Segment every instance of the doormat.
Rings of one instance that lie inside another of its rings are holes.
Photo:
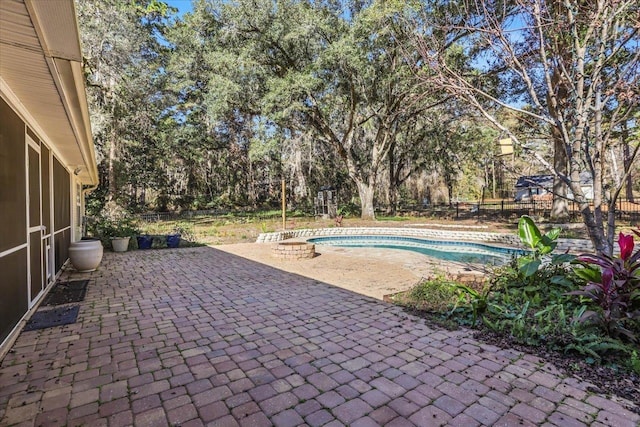
[[[68,307],[64,307],[47,310],[38,311],[33,315],[25,326],[24,331],[28,331],[41,329],[75,323],[79,312],[79,306],[72,306]]]
[[[78,281],[60,282],[55,285],[48,294],[43,302],[43,305],[48,306],[54,306],[64,304],[80,302],[84,300],[87,290],[88,280],[76,280]]]

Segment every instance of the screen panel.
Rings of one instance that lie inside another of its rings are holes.
[[[55,272],[59,271],[68,258],[68,250],[70,243],[71,229],[66,230],[55,234]]]
[[[27,223],[26,208],[25,139],[25,126],[23,122],[4,100],[0,99],[0,252],[25,244],[27,239],[26,232]]]
[[[22,249],[0,258],[0,271],[2,271],[2,280],[0,280],[0,292],[2,296],[0,299],[0,342],[4,340],[24,314],[28,310],[27,279],[27,248]]]
[[[45,234],[48,234],[52,232],[51,225],[51,208],[50,179],[50,167],[49,162],[50,152],[45,145],[41,144],[41,180],[42,202],[42,223],[46,228]]]
[[[63,229],[71,225],[70,218],[70,177],[68,172],[54,156],[53,161],[54,204],[54,223],[55,231]]]
[[[42,244],[41,231],[30,233],[30,252],[31,292],[30,296],[32,301],[38,296],[43,289],[43,285],[42,250]]]
[[[40,174],[40,155],[33,148],[29,147],[28,150],[29,200],[29,227],[41,226],[40,201],[40,187],[41,183]]]

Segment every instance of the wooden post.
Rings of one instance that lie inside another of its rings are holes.
[[[283,178],[281,181],[282,202],[282,226],[283,230],[286,230],[286,196],[285,181]]]

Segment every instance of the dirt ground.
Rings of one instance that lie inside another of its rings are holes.
[[[449,262],[434,259],[421,254],[403,250],[371,248],[346,248],[316,245],[316,255],[313,259],[299,260],[284,260],[276,258],[272,253],[272,243],[248,243],[231,243],[212,246],[218,249],[283,270],[379,299],[385,295],[407,290],[425,278],[429,278],[441,274],[451,277],[476,277],[481,281],[486,271],[483,266],[472,264]],[[418,228],[434,228],[443,227],[451,230],[451,224],[435,223],[428,224],[423,221],[366,222],[359,220],[351,222],[347,221],[343,226],[413,227]],[[456,224],[455,229],[463,229],[471,231],[497,231],[495,227],[476,224]],[[321,224],[311,224],[296,228],[320,228],[330,226],[329,221],[317,221]]]
[[[461,275],[482,278],[486,272],[482,266],[435,260],[420,254],[402,250],[367,248],[341,248],[325,246],[316,246],[317,255],[314,259],[294,261],[277,259],[272,255],[271,244],[254,244],[259,233],[283,230],[281,219],[247,222],[204,218],[193,223],[193,231],[197,241],[227,252],[261,263],[380,299],[385,295],[406,290],[422,280],[440,274],[455,278]],[[454,220],[407,217],[390,220],[365,221],[359,218],[345,218],[342,223],[343,227],[425,228],[451,230],[464,230],[472,232],[491,232],[516,233],[518,220],[497,222],[472,220]],[[293,218],[286,221],[286,229],[322,228],[335,227],[335,221],[327,219]]]

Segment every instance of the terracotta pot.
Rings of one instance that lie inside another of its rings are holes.
[[[129,244],[130,237],[115,237],[111,239],[111,241],[112,247],[114,252],[126,252],[128,248]]]
[[[87,272],[94,271],[99,265],[102,259],[103,253],[103,247],[99,239],[89,239],[75,242],[72,242],[69,248],[69,257],[71,262],[75,269],[81,272]]]

